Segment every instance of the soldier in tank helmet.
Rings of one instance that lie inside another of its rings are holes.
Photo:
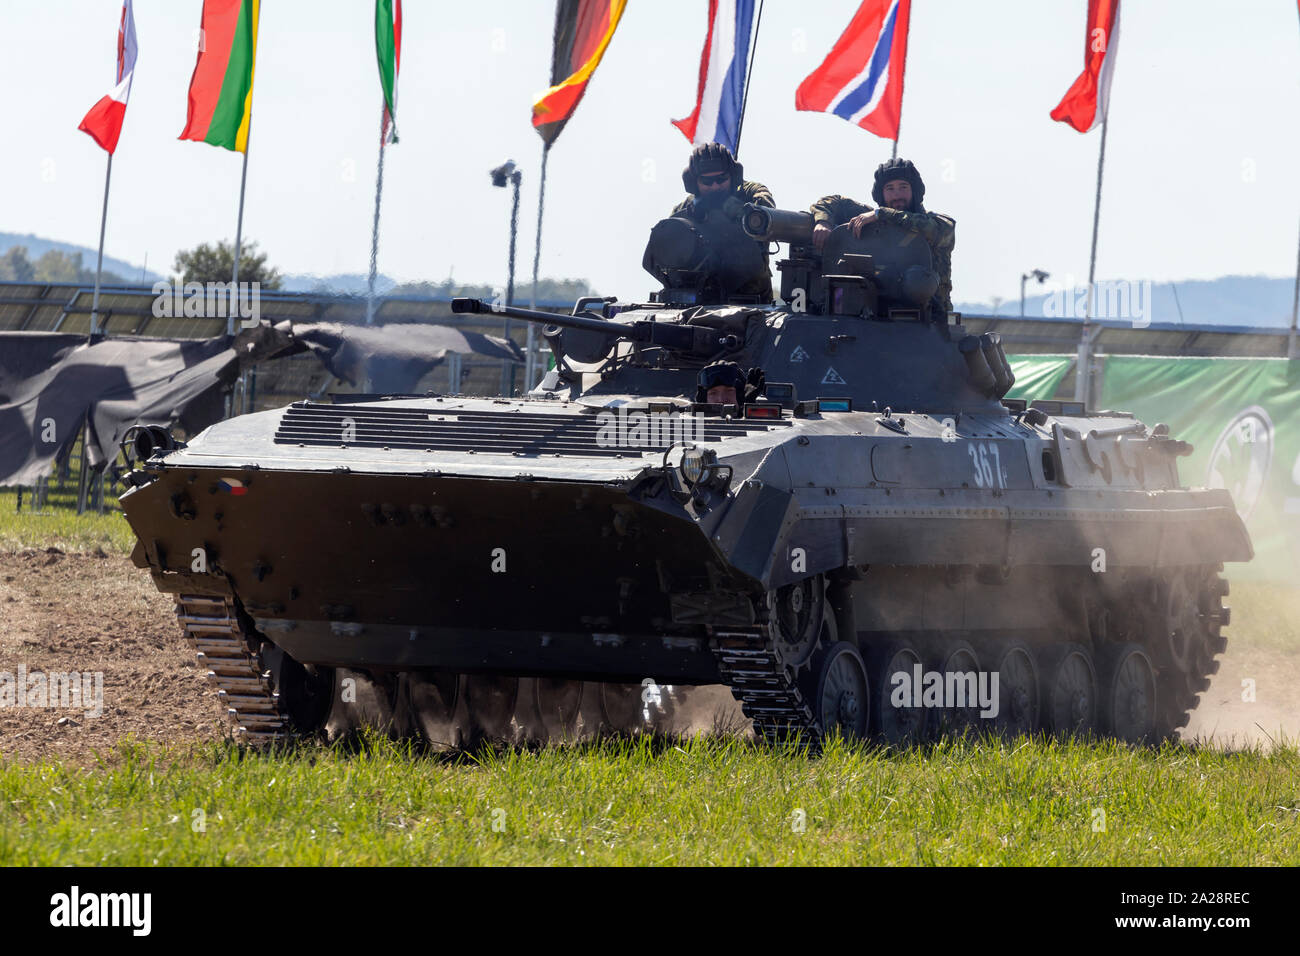
[[[682,177],[684,187],[690,195],[673,209],[670,216],[702,221],[712,210],[721,210],[727,218],[738,222],[747,203],[776,208],[771,193],[764,184],[743,180],[743,166],[739,164],[725,144],[707,143],[695,147]],[[757,243],[762,249],[762,269],[740,288],[734,290],[737,294],[758,296],[769,301],[774,298],[766,243]]]
[[[836,195],[823,197],[810,207],[815,222],[813,240],[818,249],[822,248],[834,227],[847,223],[851,225],[855,235],[860,236],[863,228],[872,221],[892,222],[923,237],[931,249],[934,268],[941,280],[931,303],[931,311],[940,315],[951,311],[951,257],[955,242],[955,221],[950,217],[926,211],[922,204],[925,192],[924,182],[913,164],[905,159],[893,159],[876,167],[872,197],[878,205],[876,209],[848,198]]]
[[[732,413],[738,416],[743,412],[743,404],[755,401],[763,392],[765,384],[765,374],[761,368],[751,368],[747,376],[736,362],[719,360],[703,367],[697,377],[696,403],[731,406],[735,409]]]

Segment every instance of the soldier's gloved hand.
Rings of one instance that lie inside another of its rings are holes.
[[[723,213],[728,219],[735,220],[739,219],[744,214],[745,208],[745,203],[740,199],[734,195],[728,197],[723,203],[721,208]]]
[[[812,236],[814,245],[819,250],[823,248],[832,230],[824,224],[819,223],[814,228]]]

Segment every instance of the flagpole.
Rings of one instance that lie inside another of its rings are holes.
[[[750,51],[749,61],[746,68],[745,83],[742,99],[742,107],[737,128],[735,156],[739,156],[739,146],[747,105],[748,92],[752,75],[752,69],[755,57],[757,42],[763,9],[763,0],[759,0],[759,4]]]
[[[530,309],[536,309],[545,192],[550,142],[543,141],[543,147],[539,183],[539,197],[530,301]],[[527,327],[525,375],[525,391],[529,391],[535,384],[534,380],[540,355],[536,338],[535,324],[530,322]]]
[[[109,152],[107,158],[105,183],[98,250],[90,329],[91,336],[98,334],[98,311],[100,295],[104,241],[105,237],[107,209],[111,176],[113,154]]]
[[[381,116],[381,132],[377,172],[375,203],[372,230],[372,241],[369,269],[366,317],[366,325],[373,325],[375,306],[374,302],[377,273],[377,253],[379,237],[380,212],[382,191],[387,125],[385,121],[387,107],[385,106]]]
[[[1293,359],[1297,357],[1297,324],[1300,317],[1300,243],[1298,243],[1295,289],[1293,295],[1293,306],[1287,353],[1288,359]],[[1300,12],[1300,5],[1298,5],[1298,12]]]
[[[239,289],[239,271],[242,243],[242,222],[245,204],[246,184],[249,151],[251,147],[251,100],[249,106],[249,126],[244,147],[235,241],[233,253],[232,284],[230,301],[232,305],[237,302],[243,303]],[[251,385],[253,371],[251,367],[246,367],[240,374],[241,415],[253,410],[249,405],[248,397]],[[233,337],[236,331],[236,317],[241,311],[238,307],[228,311],[227,334]],[[233,414],[234,404],[232,391],[229,410]]]
[[[249,134],[246,140],[243,158],[235,240],[233,256],[232,288],[233,294],[238,295],[239,270],[242,239],[242,221],[245,203],[247,169],[248,165],[248,153],[251,146],[251,118],[250,116]],[[235,335],[235,315],[229,314],[227,335]]]
[[[1076,370],[1076,400],[1086,402],[1089,398],[1091,355],[1091,321],[1094,303],[1095,268],[1099,225],[1099,217],[1103,178],[1105,152],[1108,124],[1108,117],[1103,114],[1099,151],[1089,272],[1085,313],[1078,356],[1078,364]]]
[[[1298,243],[1295,289],[1293,296],[1293,306],[1288,347],[1288,358],[1297,358],[1297,323],[1300,318],[1300,243]]]

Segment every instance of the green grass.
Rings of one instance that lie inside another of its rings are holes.
[[[1229,653],[1236,642],[1254,647],[1294,654],[1300,651],[1300,591],[1293,585],[1276,582],[1231,580],[1231,565],[1227,572],[1231,585],[1231,594],[1224,602],[1233,608],[1232,623],[1223,631],[1229,640]]]
[[[679,744],[643,738],[450,758],[413,754],[401,746],[374,739],[355,750],[308,746],[289,754],[263,755],[216,744],[181,755],[128,744],[98,769],[0,765],[0,865],[430,864],[982,864],[1293,865],[1300,862],[1300,754],[1295,748],[1227,753],[1175,747],[1139,751],[1110,743],[1031,741],[977,745],[958,741],[904,753],[833,744],[822,757],[765,751],[735,740],[689,740]],[[194,832],[195,809],[205,814],[206,832]],[[1093,831],[1098,809],[1105,812],[1105,831]]]
[[[125,742],[94,767],[0,760],[0,865],[683,864],[1297,865],[1300,861],[1300,751],[1291,743],[1270,750],[1131,749],[1113,742],[951,742],[903,753],[833,744],[822,757],[767,751],[729,738],[670,742],[640,738],[449,757],[415,753],[402,745],[374,739],[357,749],[306,745],[287,753],[261,754],[227,744],[169,748]],[[26,547],[129,552],[134,540],[122,515],[15,515],[13,492],[0,494],[0,551]],[[1295,591],[1275,584],[1233,582],[1231,641],[1293,653],[1300,643]],[[205,832],[192,829],[196,808],[205,813]],[[1095,810],[1105,811],[1105,830],[1094,833]]]
[[[66,551],[94,551],[98,546],[109,552],[129,554],[135,543],[135,537],[121,512],[111,511],[103,515],[90,512],[80,515],[75,514],[75,493],[70,508],[46,506],[50,514],[31,514],[29,508],[33,505],[29,488],[24,493],[23,512],[16,512],[16,492],[11,490],[0,491],[0,552],[56,546]]]

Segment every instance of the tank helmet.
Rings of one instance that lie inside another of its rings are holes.
[[[875,173],[872,197],[877,205],[884,205],[883,189],[886,183],[900,179],[908,182],[912,189],[912,201],[910,209],[915,211],[920,209],[925,191],[925,185],[918,171],[912,162],[904,159],[893,159],[878,166]]]
[[[742,401],[745,393],[746,377],[738,364],[732,361],[718,360],[701,369],[697,377],[697,391],[696,402],[707,402],[707,393],[712,387],[731,387],[735,389],[738,402]]]
[[[687,167],[683,170],[682,179],[686,191],[693,195],[698,195],[698,176],[703,175],[714,174],[723,172],[731,174],[734,188],[743,180],[743,166],[737,162],[730,149],[724,144],[714,142],[697,145],[692,152]]]

